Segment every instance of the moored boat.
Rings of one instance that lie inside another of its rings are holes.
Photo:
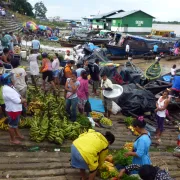
[[[125,35],[121,35],[118,40],[116,38],[115,42],[115,46],[114,44],[107,44],[105,45],[109,52],[114,56],[125,56],[126,54],[125,48],[128,43],[130,47],[130,53],[133,55],[142,55],[147,53],[151,51],[152,50],[154,45],[157,44],[159,48],[158,49],[159,52],[168,53],[169,53],[169,44],[167,41],[163,41],[152,39],[147,39],[139,36]]]
[[[146,71],[145,70],[145,75],[148,81],[149,79],[150,81],[158,79],[161,75],[162,70],[160,65],[159,62],[156,62],[154,63],[148,67]]]
[[[154,94],[158,94],[160,92],[165,90],[166,89],[171,87],[173,85],[169,82],[167,82],[159,80],[154,80],[156,81],[151,81],[144,86],[145,89],[150,91]]]
[[[59,41],[62,47],[74,47],[78,44],[70,42],[65,40],[61,40]]]

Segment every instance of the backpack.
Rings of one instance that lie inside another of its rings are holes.
[[[59,75],[60,83],[61,85],[65,85],[66,81],[65,72],[65,67],[61,69]]]

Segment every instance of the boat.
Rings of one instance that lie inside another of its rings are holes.
[[[49,40],[52,41],[58,42],[59,40],[59,38],[55,36],[49,37]]]
[[[79,44],[84,44],[90,42],[94,44],[95,45],[99,45],[109,43],[110,39],[108,38],[84,38],[74,37],[70,37],[69,40],[71,42],[74,44],[78,45]]]
[[[173,30],[162,30],[152,29],[151,32],[151,34],[147,36],[149,37],[153,36],[166,37],[172,37],[173,34],[175,34]]]
[[[121,70],[120,75],[122,78],[124,82],[130,83],[134,83],[137,84],[135,83],[141,84],[141,85],[145,83],[146,79],[143,72],[140,68],[136,66],[130,61],[129,61],[125,63],[123,68]]]
[[[61,46],[64,47],[74,47],[78,44],[70,42],[65,40],[61,40],[59,41]]]
[[[145,75],[148,81],[149,80],[150,81],[158,79],[161,75],[162,70],[160,65],[159,62],[156,62],[152,64],[152,66],[151,64],[149,68],[147,68],[146,72],[145,70]]]
[[[123,35],[118,35],[121,36],[117,39],[116,37],[115,43],[116,41],[115,45],[113,44],[105,44],[106,47],[111,55],[116,56],[126,56],[126,53],[125,48],[128,43],[130,46],[130,53],[133,55],[143,55],[151,51],[152,50],[154,45],[157,44],[159,48],[158,47],[159,52],[166,53],[170,54],[169,53],[169,48],[170,46],[168,41],[162,41],[154,39],[149,39],[138,36],[128,35],[130,34],[125,35],[121,34]]]
[[[166,90],[166,89],[171,87],[172,85],[172,83],[159,80],[154,80],[156,81],[151,81],[144,86],[145,89],[150,91],[154,94],[157,94],[162,91]]]

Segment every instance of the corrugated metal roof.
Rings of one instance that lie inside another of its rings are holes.
[[[131,11],[121,12],[117,14],[107,17],[109,19],[111,19],[122,18],[135,13],[140,11],[154,18],[154,17],[140,10],[133,10]]]
[[[124,10],[115,10],[113,11],[112,11],[108,13],[100,14],[96,16],[93,17],[93,19],[99,19],[104,18],[113,14],[116,14],[117,11],[119,15],[120,12],[124,12]]]

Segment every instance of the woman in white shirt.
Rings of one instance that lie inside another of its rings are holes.
[[[1,82],[3,85],[2,93],[3,95],[4,102],[6,107],[5,109],[7,113],[9,122],[9,126],[10,142],[14,144],[20,144],[20,141],[16,139],[24,139],[24,136],[20,134],[19,130],[18,129],[18,125],[20,118],[20,117],[22,110],[22,104],[27,102],[26,101],[23,97],[22,99],[21,95],[18,92],[14,87],[12,83],[11,78],[12,74],[7,73],[3,74],[1,78]]]
[[[31,51],[31,55],[30,53],[28,61],[30,62],[30,71],[31,75],[32,83],[35,84],[35,76],[38,76],[39,74],[39,66],[37,60],[37,58],[40,54],[36,52],[35,53],[32,49]]]
[[[60,71],[59,70],[60,64],[59,60],[58,55],[56,52],[53,58],[52,67],[54,80],[55,86],[56,84],[59,88],[60,83],[59,79],[59,75]]]
[[[171,75],[174,77],[176,74],[176,65],[174,64],[171,69]]]

